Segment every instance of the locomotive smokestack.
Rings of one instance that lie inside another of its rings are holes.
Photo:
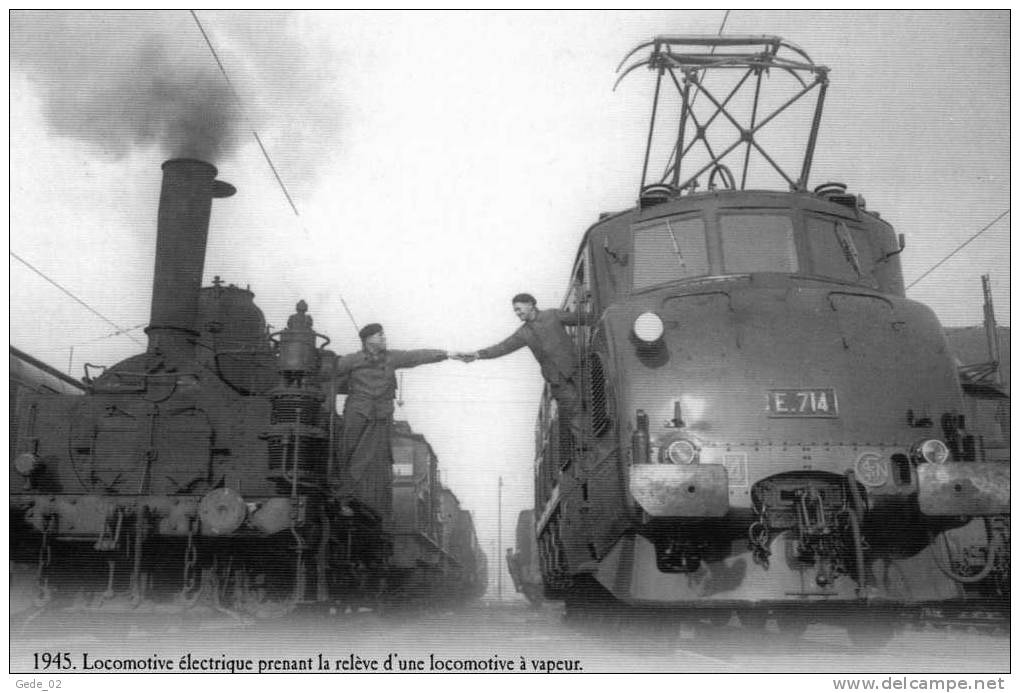
[[[194,349],[191,338],[198,335],[195,325],[202,279],[212,199],[233,195],[237,191],[229,184],[214,179],[218,171],[211,164],[193,159],[172,159],[162,164],[163,178],[157,221],[157,242],[150,321],[146,331],[149,337],[149,352],[158,350],[173,361],[188,360],[193,357]]]

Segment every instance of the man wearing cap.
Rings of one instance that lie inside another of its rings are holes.
[[[359,330],[363,350],[337,358],[334,375],[340,392],[347,394],[339,443],[339,489],[345,496],[352,496],[367,504],[386,518],[391,506],[391,463],[390,432],[394,409],[393,401],[397,385],[395,370],[402,368],[410,368],[447,359],[450,355],[447,351],[431,349],[406,350],[387,350],[385,334],[380,323],[371,323]]]
[[[543,375],[556,401],[560,420],[569,426],[575,445],[580,445],[584,442],[580,394],[575,379],[578,366],[577,351],[573,341],[563,326],[588,324],[588,317],[583,314],[553,309],[538,310],[536,299],[529,293],[520,293],[512,298],[513,311],[524,324],[506,339],[492,346],[471,353],[450,355],[467,363],[477,359],[494,359],[513,352],[525,346],[529,347],[539,364]]]

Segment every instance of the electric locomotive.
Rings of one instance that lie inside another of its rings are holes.
[[[209,602],[268,616],[307,602],[374,602],[418,581],[414,573],[426,569],[428,562],[405,561],[402,536],[435,537],[444,527],[432,506],[401,520],[397,534],[388,504],[354,496],[335,486],[340,418],[336,413],[335,354],[326,349],[329,339],[315,331],[306,303],[301,300],[282,331],[271,334],[250,290],[214,280],[212,287],[201,286],[212,201],[235,193],[209,163],[188,159],[166,161],[158,213],[155,270],[147,350],[104,370],[89,367],[77,394],[60,394],[43,387],[23,388],[12,402],[10,505],[12,561],[33,566],[44,599],[57,590],[91,595],[96,604],[125,594],[134,603],[166,596],[184,606]],[[476,561],[470,515],[465,512],[470,538],[431,548],[430,562],[459,566]],[[470,590],[459,581],[423,580],[431,590],[461,594]],[[432,455],[427,476],[436,491],[436,460]],[[392,492],[402,498],[400,482]]]
[[[987,461],[981,439],[968,427],[955,365],[933,310],[905,297],[899,259],[904,237],[842,184],[807,185],[829,73],[799,49],[777,37],[661,37],[644,46],[651,54],[627,69],[648,65],[658,76],[639,204],[621,213],[605,215],[583,235],[563,307],[592,315],[591,326],[572,328],[590,432],[582,447],[570,444],[548,390],[540,406],[536,460],[536,531],[546,594],[576,608],[599,596],[637,606],[674,607],[727,620],[735,609],[747,623],[762,623],[770,613],[791,630],[818,619],[849,625],[852,637],[862,638],[869,623],[891,635],[889,613],[912,607],[964,608],[990,596],[972,585],[975,574],[1008,559],[1008,543],[988,519],[1009,513],[1009,465]],[[793,102],[813,92],[817,95],[799,174],[790,172],[764,148],[760,130]],[[666,85],[676,86],[680,119],[666,133],[668,165],[661,181],[646,180]],[[764,80],[772,75],[795,78],[799,93],[770,114],[759,99]],[[751,152],[785,179],[788,190],[746,188]],[[713,121],[735,126],[733,144],[709,137]],[[735,76],[731,92],[705,79],[713,67]],[[756,84],[744,115],[734,111],[735,94]],[[708,150],[706,163],[689,164],[700,149]]]

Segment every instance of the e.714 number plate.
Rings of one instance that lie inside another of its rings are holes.
[[[768,414],[772,417],[838,417],[838,412],[836,394],[833,388],[812,388],[810,389],[784,389],[768,391]]]

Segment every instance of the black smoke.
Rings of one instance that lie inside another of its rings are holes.
[[[287,174],[296,181],[308,177],[329,155],[337,138],[339,117],[334,85],[322,76],[331,74],[322,44],[301,38],[301,27],[310,24],[309,18],[287,13],[198,12],[199,17],[230,78],[228,84],[190,11],[132,12],[86,11],[20,11],[11,13],[11,66],[33,84],[51,133],[90,143],[97,152],[116,159],[141,150],[155,149],[161,157],[191,156],[222,164],[243,145],[255,146],[252,130],[279,152]]]

